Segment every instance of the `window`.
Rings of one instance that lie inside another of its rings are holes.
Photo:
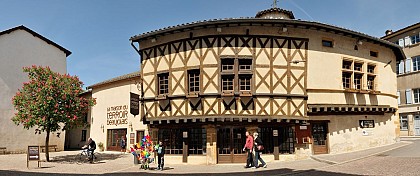
[[[245,91],[250,92],[252,88],[252,64],[253,60],[252,59],[244,58],[239,58],[233,59],[231,58],[221,59],[221,89],[223,93],[232,93],[236,91]]]
[[[378,57],[378,52],[372,51],[370,51],[370,56],[374,57]]]
[[[180,129],[159,129],[158,134],[158,140],[163,142],[163,144],[165,147],[165,154],[183,154],[183,143],[182,145],[183,138],[182,140],[183,135],[183,131]]]
[[[333,47],[333,41],[329,40],[322,40],[322,46],[327,47]]]
[[[414,103],[419,103],[420,93],[420,89],[413,89],[414,101]]]
[[[369,72],[367,73],[372,73],[373,74],[375,70],[375,65],[368,65],[367,71]]]
[[[362,81],[363,75],[361,74],[355,74],[354,79],[354,89],[356,89],[360,90],[362,88],[361,84],[362,86]]]
[[[252,76],[250,75],[240,75],[239,78],[239,90],[242,91],[251,91],[251,80]]]
[[[350,70],[352,66],[352,61],[349,61],[343,60],[343,64],[342,68],[345,69],[349,69]]]
[[[86,141],[87,130],[82,130],[81,137],[81,141]]]
[[[420,38],[419,34],[409,37],[411,38],[411,44],[420,43]]]
[[[168,89],[169,90],[168,82],[169,73],[161,73],[163,74],[158,74],[158,78],[159,94],[160,95],[168,94],[169,93]]]
[[[200,70],[189,70],[188,72],[189,88],[189,92],[193,92],[198,93],[200,90]]]
[[[420,71],[420,56],[415,56],[417,57],[413,57],[412,60],[413,67],[413,71]]]
[[[188,136],[189,140],[188,149],[188,154],[206,154],[206,129],[204,128],[199,128],[195,129],[190,129],[189,132]]]
[[[350,89],[351,83],[351,73],[342,73],[342,77],[343,87],[345,89]]]
[[[239,62],[239,71],[250,71],[252,68],[252,59],[240,59]]]
[[[357,71],[362,71],[363,63],[355,63],[354,66],[354,70]]]
[[[407,116],[400,116],[400,130],[408,130],[408,120]]]
[[[222,72],[225,71],[233,71],[234,69],[234,59],[222,59],[222,65],[221,69],[222,67]]]
[[[411,89],[406,89],[405,94],[406,92],[406,104],[412,104],[412,98]]]
[[[367,79],[367,84],[368,90],[375,90],[374,83],[375,77],[373,76],[368,76]]]
[[[233,86],[234,82],[234,76],[232,75],[222,75],[222,90],[225,91],[232,91],[234,90]]]
[[[397,91],[398,101],[398,105],[400,105],[401,104],[400,91]]]

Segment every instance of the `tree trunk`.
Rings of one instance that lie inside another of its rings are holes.
[[[48,145],[49,147],[49,141],[50,131],[47,127],[46,133],[47,133],[46,137],[45,146],[45,153],[47,162],[51,161],[49,159],[49,149]]]

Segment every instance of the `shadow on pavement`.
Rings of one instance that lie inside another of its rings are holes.
[[[70,164],[74,164],[75,162],[76,155],[79,155],[77,154],[72,154],[70,155],[65,155],[52,157],[51,162],[62,163]],[[104,160],[114,160],[120,158],[124,156],[123,154],[115,154],[105,153],[101,153],[99,154],[95,154],[98,158],[97,162],[94,163],[105,163]]]
[[[191,176],[195,175],[200,176],[206,176],[215,175],[230,176],[239,175],[243,176],[254,175],[300,175],[323,176],[358,176],[354,174],[349,174],[333,172],[321,171],[312,169],[310,170],[305,170],[297,171],[290,169],[285,169],[269,170],[263,171],[253,170],[249,170],[249,172],[243,172],[221,173],[181,173],[177,174],[169,173],[165,173],[166,169],[164,171],[146,172],[144,172],[141,170],[137,172],[133,172],[111,173],[107,173],[103,175],[115,175],[113,176],[122,175],[137,175],[141,174],[154,175],[186,175]],[[64,175],[68,176],[75,175],[83,175],[81,174],[73,174],[51,173],[36,173],[32,172],[14,171],[10,171],[0,170],[0,175],[36,175],[34,176],[43,175]],[[89,174],[84,174],[87,175]]]

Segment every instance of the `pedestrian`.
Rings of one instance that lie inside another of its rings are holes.
[[[248,133],[250,132],[246,131],[246,140],[245,147],[244,145],[243,151],[246,151],[247,153],[247,162],[245,168],[249,168],[251,167],[255,168],[252,155],[253,148],[254,142],[253,137]]]
[[[125,136],[121,136],[120,144],[121,150],[121,152],[125,153],[126,149],[126,141],[124,137]]]
[[[164,165],[164,157],[165,151],[164,146],[162,142],[163,141],[159,141],[158,145],[155,146],[155,152],[156,150],[158,157],[157,155],[158,159],[158,166],[156,170],[160,170],[163,171]]]
[[[255,155],[254,160],[254,165],[257,169],[258,167],[258,159],[261,162],[262,166],[262,167],[266,168],[267,166],[267,165],[261,157],[262,151],[264,150],[263,143],[257,132],[255,132],[253,133],[254,141],[254,151]]]

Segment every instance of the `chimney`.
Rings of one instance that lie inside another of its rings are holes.
[[[392,34],[393,32],[393,31],[388,29],[388,30],[385,31],[385,34],[388,35]]]

